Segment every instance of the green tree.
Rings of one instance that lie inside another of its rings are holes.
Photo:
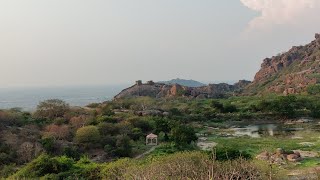
[[[165,118],[162,118],[158,117],[160,118],[156,118],[154,119],[155,125],[155,133],[160,134],[158,133],[163,132],[165,134],[164,139],[166,141],[170,140],[169,139],[168,134],[171,130],[170,123],[169,119]]]
[[[192,143],[190,142],[196,141],[198,139],[195,132],[194,128],[190,127],[192,126],[184,125],[179,125],[181,126],[177,126],[171,130],[171,137],[173,141],[176,145],[180,146],[184,146],[190,144]]]
[[[224,108],[223,104],[215,100],[213,100],[210,102],[210,106],[213,108],[214,108],[220,112],[223,112]]]
[[[278,99],[274,101],[273,102],[271,106],[272,110],[282,116],[289,118],[293,117],[296,115],[295,111],[297,107],[297,97],[295,96],[289,95],[291,96],[282,96],[278,97]]]
[[[100,134],[98,128],[94,126],[84,126],[86,127],[79,128],[76,133],[75,139],[77,143],[95,143],[99,142],[100,136]]]
[[[320,84],[315,84],[317,85],[309,85],[307,88],[307,90],[308,94],[312,95],[316,95],[320,94]]]
[[[311,112],[311,116],[314,118],[320,118],[320,102],[315,102],[311,103],[311,104],[309,108]]]
[[[53,137],[47,137],[49,138],[45,138],[40,141],[43,147],[46,151],[48,153],[54,153],[55,149],[55,141]]]
[[[115,153],[117,156],[122,157],[130,157],[131,153],[132,155],[132,151],[131,138],[130,140],[129,136],[125,135],[119,135],[121,136],[117,136],[116,146]]]
[[[222,111],[224,113],[233,113],[238,111],[238,110],[236,106],[229,103],[226,104],[225,103]]]

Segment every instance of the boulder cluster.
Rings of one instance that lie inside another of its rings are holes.
[[[256,156],[257,159],[270,162],[270,163],[275,164],[282,165],[287,163],[288,162],[298,162],[303,160],[303,159],[299,151],[297,151],[285,152],[283,149],[279,148],[273,153],[269,153],[268,151],[265,151]]]

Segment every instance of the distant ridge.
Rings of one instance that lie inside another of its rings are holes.
[[[198,87],[205,86],[207,85],[198,81],[193,80],[189,80],[177,78],[175,79],[173,79],[169,81],[160,81],[157,83],[161,83],[171,85],[178,84],[183,86],[192,87]]]
[[[114,99],[118,99],[138,97],[142,97],[144,96],[156,98],[175,97],[183,97],[198,98],[202,99],[207,98],[218,98],[230,96],[241,93],[246,86],[251,83],[250,81],[242,80],[232,85],[224,83],[216,84],[212,84],[206,85],[199,87],[195,87],[185,86],[177,83],[173,84],[166,84],[162,82],[158,82],[156,83],[152,81],[148,81],[144,83],[139,79],[134,85],[121,91],[118,95],[115,96]],[[177,82],[176,80],[172,82]]]

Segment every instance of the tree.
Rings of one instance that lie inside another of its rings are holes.
[[[113,135],[119,134],[120,128],[119,130],[119,125],[110,123],[108,123],[102,122],[104,123],[99,123],[98,126],[99,131],[102,136],[106,136],[110,135],[115,136]]]
[[[86,125],[88,121],[88,117],[83,115],[79,116],[76,116],[71,118],[69,122],[73,128],[77,129]]]
[[[53,119],[63,117],[67,111],[68,112],[70,109],[70,105],[65,102],[61,100],[57,99],[51,99],[39,103],[39,105],[38,105],[35,113],[34,114],[34,115],[36,118],[53,120]]]
[[[139,128],[144,132],[148,132],[152,130],[152,127],[150,123],[148,123],[150,122],[144,119],[138,118],[133,117],[135,118],[131,118],[127,120],[134,128]]]
[[[318,102],[315,102],[311,103],[311,104],[309,108],[311,112],[311,116],[314,118],[320,118],[320,103]]]
[[[115,152],[117,156],[122,157],[130,157],[130,156],[132,152],[132,146],[130,141],[132,140],[126,135],[119,135],[121,136],[117,136],[116,144],[116,148]]]
[[[190,142],[196,141],[198,139],[196,135],[195,131],[191,126],[183,125],[179,125],[181,126],[177,126],[171,130],[171,137],[173,141],[174,141],[176,145],[181,146],[187,145],[192,143]]]
[[[98,142],[100,138],[100,134],[98,128],[94,126],[84,126],[86,127],[79,128],[76,133],[75,139],[77,143],[96,143]]]
[[[161,131],[162,132],[165,134],[164,140],[167,141],[169,140],[168,135],[168,134],[171,130],[169,119],[165,118],[156,118],[154,119],[155,125],[155,131],[158,135]]]
[[[222,112],[224,109],[223,104],[215,100],[213,100],[210,102],[210,106],[214,108],[220,112]]]
[[[307,88],[307,90],[308,94],[313,95],[319,95],[320,93],[320,84],[315,84],[317,85],[309,85]]]
[[[225,104],[224,103],[223,112],[224,113],[232,113],[237,112],[237,107],[236,106],[229,103]]]
[[[52,137],[56,139],[63,140],[69,137],[70,131],[69,132],[69,127],[66,125],[62,125],[60,126],[53,124],[46,126],[44,134],[47,137]]]
[[[273,102],[272,106],[272,110],[280,115],[285,117],[287,118],[294,117],[296,113],[295,114],[297,99],[297,97],[295,96],[289,95],[291,96],[280,96],[277,100]]]
[[[46,138],[40,140],[42,141],[40,141],[43,147],[46,151],[46,152],[50,153],[54,153],[55,147],[55,141],[53,137],[50,137]]]

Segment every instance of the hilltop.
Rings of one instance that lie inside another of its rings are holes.
[[[183,86],[194,87],[198,87],[205,86],[207,85],[198,81],[193,80],[189,80],[177,78],[175,79],[174,79],[167,81],[160,81],[157,83],[161,83],[171,85],[178,84]]]
[[[223,97],[236,94],[241,92],[251,81],[242,80],[232,85],[224,83],[216,84],[210,84],[206,86],[197,87],[193,87],[183,86],[179,84],[173,84],[156,83],[152,81],[148,81],[147,83],[142,83],[142,81],[137,81],[136,84],[126,89],[122,90],[119,94],[115,96],[115,99],[128,98],[143,96],[147,96],[155,98],[174,97],[179,97],[179,96],[195,98],[216,98]]]

